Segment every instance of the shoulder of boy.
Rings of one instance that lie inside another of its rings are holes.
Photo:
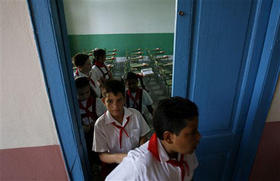
[[[105,118],[106,110],[105,113],[100,116],[96,121],[95,123],[95,127],[99,127],[98,128],[103,125],[105,124]]]
[[[134,108],[126,108],[130,111],[131,111],[133,115],[137,115],[137,116],[142,114],[137,110]]]

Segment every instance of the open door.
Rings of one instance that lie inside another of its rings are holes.
[[[176,33],[175,38],[175,55],[173,85],[173,96],[178,96],[187,97],[194,101],[198,106],[200,115],[199,120],[199,129],[202,135],[201,141],[197,151],[200,164],[195,176],[195,180],[232,180],[234,177],[234,170],[248,163],[236,162],[238,158],[242,157],[239,153],[240,145],[244,133],[249,131],[254,125],[244,127],[249,118],[256,115],[252,111],[251,116],[249,111],[254,99],[259,100],[261,96],[257,97],[253,97],[253,92],[263,89],[260,87],[256,87],[260,80],[258,76],[264,74],[269,71],[269,65],[263,73],[260,70],[261,61],[275,61],[262,56],[265,50],[264,43],[266,40],[272,8],[275,4],[271,0],[263,1],[239,0],[190,1],[178,0],[177,5]],[[246,180],[249,179],[243,176],[238,179]],[[249,176],[251,170],[248,170],[245,175]],[[249,153],[255,154],[256,148]],[[274,70],[279,72],[279,66]],[[265,105],[269,107],[271,101]],[[258,130],[259,135],[262,129]],[[277,78],[277,74],[272,75]],[[273,45],[272,40],[269,44]],[[258,140],[253,142],[257,144]]]

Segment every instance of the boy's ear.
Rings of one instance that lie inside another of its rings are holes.
[[[173,142],[173,133],[169,132],[170,131],[165,131],[163,134],[163,140],[169,144],[172,144]]]

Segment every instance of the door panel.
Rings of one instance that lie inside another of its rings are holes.
[[[191,9],[191,23],[186,27],[179,24],[184,21],[182,17],[177,17],[175,47],[175,58],[174,68],[176,73],[177,65],[181,62],[187,63],[185,73],[180,73],[181,77],[174,73],[174,87],[178,90],[186,90],[185,94],[199,106],[199,129],[202,135],[201,141],[198,147],[197,152],[200,164],[195,176],[195,180],[231,180],[235,165],[235,161],[241,138],[254,83],[260,60],[261,53],[271,6],[271,0],[265,1],[241,0],[205,0],[189,1],[184,5],[192,7],[179,7],[183,1],[179,0],[177,10],[186,9]],[[176,54],[182,54],[182,48],[177,49],[176,46],[189,44],[185,42],[180,42],[180,36],[191,36],[188,40],[190,46],[185,46],[188,59],[184,60],[177,56]],[[177,80],[176,75],[179,80],[182,76],[187,78],[187,85],[183,88]],[[175,90],[172,96],[183,95]]]
[[[190,77],[192,81],[191,84],[192,86],[189,97],[194,100],[195,100],[199,107],[204,107],[200,111],[200,119],[205,121],[200,121],[200,129],[202,132],[226,130],[230,132],[232,125],[232,116],[234,105],[236,98],[239,94],[237,91],[239,83],[243,75],[241,69],[244,61],[243,54],[245,47],[245,42],[248,29],[248,24],[251,6],[252,2],[248,1],[225,1],[212,0],[210,1],[198,1],[196,15],[195,25],[197,30],[195,33],[196,38],[194,51],[197,56],[193,57],[194,63],[192,68],[194,72]]]

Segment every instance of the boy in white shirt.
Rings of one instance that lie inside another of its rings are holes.
[[[89,159],[91,166],[95,163],[93,162],[98,162],[98,156],[92,150],[93,135],[95,122],[99,116],[101,116],[105,111],[106,113],[106,108],[100,98],[97,98],[94,92],[91,88],[89,82],[90,82],[88,78],[86,77],[78,77],[75,81],[76,86],[78,95],[78,100],[80,111],[83,129],[84,130],[86,143],[88,154]]]
[[[102,91],[103,96],[102,100],[106,106],[107,110],[96,122],[95,126],[93,142],[93,151],[98,152],[100,160],[103,162],[101,174],[105,178],[115,166],[121,162],[126,155],[127,157],[127,152],[137,147],[142,144],[146,141],[146,135],[149,133],[150,129],[140,112],[132,108],[128,108],[124,107],[125,97],[125,87],[122,81],[115,80],[107,80],[104,84]]]
[[[144,88],[139,88],[138,83],[139,83],[138,79],[143,79],[140,76],[132,72],[128,72],[125,80],[127,88],[126,93],[126,107],[129,107],[137,109],[140,113],[141,112],[144,117],[144,118],[148,119],[148,118],[152,119],[153,109],[152,107],[153,101],[149,94],[148,93]],[[141,81],[142,86],[144,86],[143,83],[143,81]]]
[[[106,51],[102,49],[95,49],[93,53],[94,59],[94,64],[92,68],[92,73],[95,78],[99,83],[99,85],[101,88],[105,80],[113,79],[112,78],[112,74],[109,69],[104,63],[106,60]]]
[[[85,77],[89,78],[91,87],[95,93],[97,97],[101,97],[101,91],[98,85],[97,81],[93,75],[93,74],[91,71],[92,67],[91,60],[90,60],[88,55],[79,53],[73,57],[73,61],[75,65],[77,68],[76,72],[74,74],[75,79],[79,77]]]
[[[154,125],[155,133],[148,142],[138,148],[129,152],[127,157],[108,175],[106,179],[107,181],[116,180],[124,180],[145,181],[149,180],[154,181],[158,180],[163,181],[168,181],[172,180],[177,181],[188,181],[192,180],[194,172],[198,165],[198,162],[196,157],[194,151],[200,139],[200,134],[198,130],[198,110],[196,105],[187,99],[177,97],[161,100],[154,114],[153,125]]]

